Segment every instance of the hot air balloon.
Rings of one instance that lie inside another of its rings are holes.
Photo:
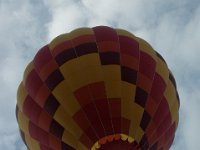
[[[25,70],[23,79],[18,89],[17,98],[16,114],[20,132],[23,140],[29,150],[168,150],[172,144],[178,124],[179,112],[179,98],[176,85],[175,80],[165,61],[160,54],[153,49],[147,42],[125,30],[121,29],[116,29],[105,26],[99,26],[91,28],[80,28],[59,36],[45,46],[41,48]]]

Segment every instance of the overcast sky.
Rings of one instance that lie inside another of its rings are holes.
[[[123,28],[130,31],[136,35],[145,39],[165,58],[176,79],[181,102],[180,113],[180,119],[179,126],[174,143],[171,150],[200,150],[200,128],[199,130],[200,122],[200,59],[200,0],[0,0],[0,92],[0,150],[26,150],[18,133],[18,128],[15,117],[16,93],[18,85],[22,79],[23,72],[27,63],[31,61],[39,48],[51,41],[53,38],[62,33],[69,32],[78,27],[87,26],[92,27],[98,25],[106,25],[114,27]]]

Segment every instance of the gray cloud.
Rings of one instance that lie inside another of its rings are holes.
[[[0,62],[0,68],[1,72],[0,77],[1,90],[0,101],[0,138],[3,139],[0,143],[0,148],[11,150],[20,149],[22,144],[18,135],[17,126],[14,114],[16,101],[16,93],[17,87],[22,77],[23,71],[26,65],[34,56],[38,49],[60,34],[65,32],[69,32],[75,28],[85,26],[107,25],[126,29],[143,38],[149,42],[157,51],[161,53],[168,63],[176,78],[181,101],[180,116],[180,122],[174,143],[171,149],[176,150],[184,149],[193,150],[200,149],[198,135],[200,135],[198,128],[200,123],[198,115],[200,114],[199,108],[200,104],[199,100],[200,96],[198,89],[200,89],[200,77],[199,79],[200,70],[199,66],[200,61],[199,59],[200,53],[199,49],[200,45],[199,38],[200,40],[200,2],[197,0],[170,0],[166,1],[154,0],[150,1],[144,0],[127,0],[123,1],[119,0],[66,0],[42,0],[44,1],[37,0],[33,1],[19,0],[16,2],[13,0],[4,0],[0,2],[0,20],[1,18],[0,31],[1,35],[0,40],[1,49]]]

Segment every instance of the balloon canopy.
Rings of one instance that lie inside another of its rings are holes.
[[[178,123],[179,101],[175,80],[166,63],[162,56],[157,52],[145,41],[122,29],[115,29],[104,26],[99,26],[92,28],[79,28],[69,33],[60,35],[47,45],[41,48],[25,70],[23,79],[18,89],[16,113],[21,135],[24,142],[29,150],[162,150],[168,150],[173,141]]]

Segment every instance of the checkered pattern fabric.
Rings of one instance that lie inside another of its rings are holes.
[[[127,135],[135,140],[129,149],[154,150],[168,150],[173,141],[178,123],[179,99],[174,78],[162,56],[158,53],[145,41],[122,29],[115,29],[104,26],[99,26],[92,28],[83,28],[77,29],[69,33],[61,35],[56,38],[49,44],[40,49],[33,60],[26,68],[23,79],[18,89],[16,113],[22,139],[29,150],[88,150],[92,149],[93,145],[101,139],[105,139],[111,135]],[[125,142],[129,139],[125,138]]]

